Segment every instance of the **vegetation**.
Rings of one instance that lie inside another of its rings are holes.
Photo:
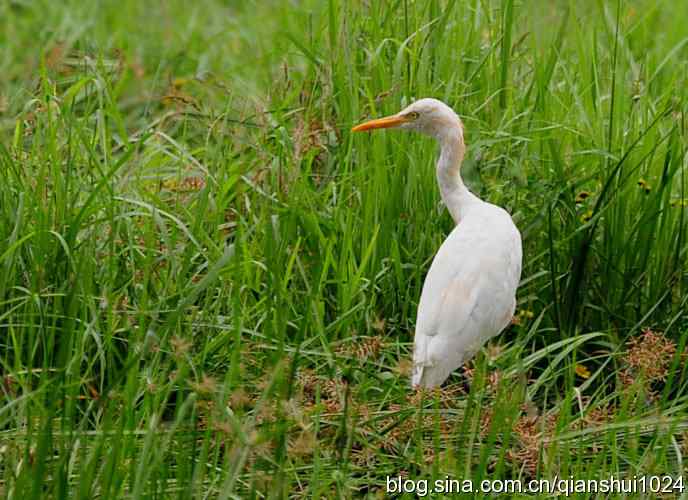
[[[387,476],[420,479],[594,479],[655,474],[686,475],[688,447],[688,204],[687,181],[688,3],[665,0],[555,2],[419,0],[384,2],[182,2],[9,0],[0,5],[0,492],[11,498],[383,497]],[[462,174],[475,193],[510,210],[524,237],[524,269],[515,322],[439,392],[414,393],[408,375],[417,300],[432,256],[453,226],[435,188],[433,141],[402,132],[351,136],[349,127],[365,118],[391,113],[417,97],[446,100],[464,118],[469,148]]]

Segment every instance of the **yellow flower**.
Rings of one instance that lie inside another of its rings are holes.
[[[637,183],[639,187],[645,191],[645,193],[649,193],[651,191],[651,187],[644,178],[640,178]]]
[[[586,191],[582,191],[576,196],[575,201],[578,205],[579,204],[581,203],[591,195],[591,193]]]
[[[581,364],[576,364],[575,369],[575,373],[580,377],[585,379],[590,378],[591,374],[588,368],[585,366]]]
[[[534,317],[534,312],[530,310],[521,310],[520,313],[524,318],[531,319]]]

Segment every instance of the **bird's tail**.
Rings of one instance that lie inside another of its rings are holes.
[[[422,385],[423,372],[425,367],[419,363],[418,364],[414,364],[413,369],[411,380],[412,387],[418,387]]]
[[[423,387],[428,388],[439,387],[449,376],[452,370],[443,365],[425,365],[419,364],[414,366],[411,382],[413,387]]]

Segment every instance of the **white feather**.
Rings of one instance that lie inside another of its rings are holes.
[[[414,347],[414,367],[412,382],[414,386],[432,387],[440,385],[450,374],[473,356],[488,339],[498,334],[509,324],[515,309],[515,293],[521,273],[521,236],[506,212],[499,207],[481,202],[470,209],[441,246],[435,257],[425,280],[418,309]]]

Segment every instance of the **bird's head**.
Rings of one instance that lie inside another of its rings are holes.
[[[424,98],[414,102],[396,114],[382,118],[367,121],[352,128],[354,132],[385,128],[397,128],[417,131],[441,140],[450,135],[459,134],[463,139],[463,128],[460,118],[451,108],[439,100],[431,98]]]

